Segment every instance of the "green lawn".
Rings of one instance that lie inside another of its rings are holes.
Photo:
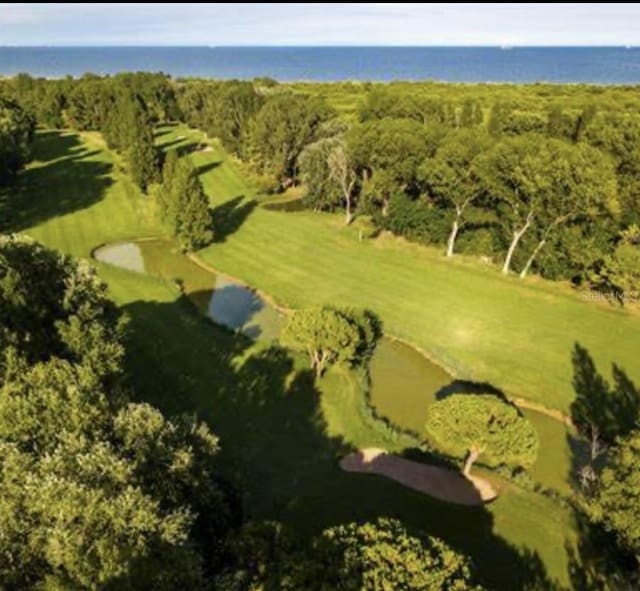
[[[225,156],[216,143],[212,151],[195,153],[193,159],[203,172],[201,177],[216,212],[217,242],[198,254],[205,262],[274,296],[281,303],[294,308],[327,302],[370,308],[381,316],[386,332],[414,343],[459,377],[489,383],[513,395],[520,396],[566,412],[573,398],[571,352],[576,341],[588,349],[603,372],[607,372],[612,362],[618,363],[637,381],[640,377],[637,353],[640,348],[640,315],[580,300],[580,296],[568,288],[534,279],[523,282],[515,277],[502,277],[497,269],[468,259],[447,260],[440,252],[388,236],[359,242],[357,229],[341,227],[342,216],[302,212],[290,213],[269,211],[251,201],[253,194],[232,166],[218,164]],[[170,142],[172,136],[191,134],[183,128],[170,128],[161,141]]]
[[[403,443],[389,439],[362,416],[359,385],[354,374],[340,370],[330,372],[320,383],[314,383],[303,359],[275,347],[259,344],[216,327],[197,312],[168,277],[180,277],[185,271],[162,268],[158,277],[129,272],[103,264],[97,266],[114,298],[129,316],[127,366],[136,395],[170,412],[196,412],[211,424],[221,441],[220,469],[242,485],[246,514],[251,517],[283,519],[305,533],[347,520],[394,516],[441,537],[473,557],[483,578],[498,589],[523,589],[523,581],[547,575],[568,585],[569,558],[564,543],[575,544],[575,531],[570,514],[548,498],[502,484],[503,493],[497,501],[483,508],[455,507],[408,490],[382,477],[343,473],[338,467],[338,459],[351,449],[371,444],[401,450]],[[427,260],[420,250],[376,243],[359,244],[353,233],[336,228],[332,217],[275,213],[234,202],[234,197],[251,194],[233,168],[220,161],[220,151],[193,154],[218,208],[218,242],[204,253],[206,259],[230,273],[248,279],[289,304],[328,300],[354,304],[365,304],[382,277],[394,277],[406,287],[419,262]],[[150,200],[141,196],[119,169],[119,164],[96,136],[52,133],[39,136],[35,162],[20,177],[17,187],[2,196],[3,228],[26,231],[52,247],[85,258],[97,244],[158,234]],[[399,298],[397,286],[391,285],[397,308],[383,315],[389,330],[402,320],[401,308],[418,309],[412,289]],[[358,294],[352,283],[366,271],[367,278]],[[487,284],[492,276],[471,270]],[[158,138],[167,144],[173,141],[171,133]],[[413,283],[416,290],[423,290],[418,275]],[[627,316],[608,314],[624,324]],[[379,303],[390,301],[391,295],[383,293]],[[512,283],[497,281],[499,291]],[[300,302],[295,297],[296,281],[301,293]],[[189,138],[173,145],[190,145]],[[173,135],[185,135],[185,131],[171,130]],[[301,243],[306,228],[307,240]]]

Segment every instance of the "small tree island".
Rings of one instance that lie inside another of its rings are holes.
[[[539,442],[536,431],[532,424],[520,414],[515,407],[492,395],[455,394],[433,404],[430,409],[425,428],[426,434],[435,444],[457,456],[465,456],[464,475],[469,476],[472,465],[483,453],[492,464],[506,464],[527,467],[532,465],[536,460]]]

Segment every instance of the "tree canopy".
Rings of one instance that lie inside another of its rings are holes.
[[[251,131],[252,154],[261,172],[271,174],[284,183],[295,182],[298,175],[298,158],[304,147],[318,138],[320,124],[329,118],[331,111],[322,100],[291,94],[277,94],[267,100],[255,117]]]
[[[165,160],[163,168],[162,183],[158,193],[160,215],[185,251],[193,251],[208,245],[213,239],[213,222],[208,199],[196,170],[188,157],[179,157],[176,151],[170,151]]]
[[[435,199],[444,201],[454,206],[454,218],[447,245],[447,256],[452,256],[454,252],[455,241],[459,230],[464,222],[464,213],[468,206],[476,199],[481,196],[482,188],[473,167],[475,159],[489,149],[493,141],[491,137],[486,131],[477,129],[463,129],[447,135],[439,145],[434,156],[424,161],[420,166],[418,173],[421,182],[425,184],[430,196]]]
[[[337,363],[347,363],[352,364],[367,359],[381,333],[381,328],[378,319],[367,311],[356,311],[348,309],[340,309],[329,306],[297,310],[289,317],[281,336],[282,343],[295,349],[305,351],[309,356],[311,368],[315,371],[317,376],[321,376],[330,365]]]
[[[0,186],[10,180],[28,160],[30,153],[30,148],[35,128],[35,120],[15,102],[4,98],[0,97]]]
[[[601,474],[594,493],[592,497],[588,499],[588,505],[591,517],[615,534],[621,546],[636,556],[640,563],[640,488],[638,484],[640,480],[640,430],[635,430],[625,437],[619,439],[613,453],[609,455],[606,466]]]
[[[465,466],[465,473],[469,473],[472,464],[483,454],[489,463],[529,467],[536,461],[538,447],[538,438],[536,430],[528,420],[521,416],[517,408],[492,395],[454,394],[432,404],[429,409],[425,430],[427,437],[442,448],[457,456],[467,455]]]
[[[169,420],[147,403],[130,403],[123,367],[123,333],[119,313],[106,297],[106,288],[90,268],[23,238],[10,237],[0,239],[0,468],[0,579],[8,589],[105,589],[112,588],[172,590],[176,588],[199,589],[203,583],[205,564],[217,559],[211,552],[213,541],[224,537],[234,515],[213,466],[219,443],[207,427],[192,416]]]
[[[473,567],[469,560],[439,539],[422,533],[409,531],[396,519],[380,518],[374,522],[362,524],[350,523],[329,528],[306,544],[301,542],[281,525],[273,523],[252,523],[245,526],[231,545],[237,568],[226,573],[216,581],[219,589],[254,591],[261,589],[307,589],[314,591],[337,589],[348,591],[360,591],[364,589],[400,589],[411,591],[480,591],[481,587],[474,583]]]

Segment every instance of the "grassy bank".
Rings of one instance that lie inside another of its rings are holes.
[[[487,382],[507,392],[567,412],[573,398],[571,352],[576,342],[587,348],[601,368],[606,371],[614,361],[627,370],[632,378],[640,379],[636,358],[640,343],[640,317],[615,308],[582,301],[579,294],[564,286],[533,279],[524,282],[515,277],[503,277],[496,268],[470,259],[447,260],[439,250],[419,246],[388,236],[360,242],[357,229],[342,227],[341,216],[306,212],[274,212],[255,205],[253,193],[233,166],[221,164],[225,155],[216,143],[211,150],[194,152],[192,157],[202,172],[202,179],[215,209],[217,241],[198,255],[211,266],[241,279],[268,293],[287,306],[299,307],[328,302],[371,308],[382,317],[386,332],[413,343],[461,378]],[[189,134],[201,135],[179,127],[167,129],[161,139],[166,145],[183,135],[182,146],[196,145]]]

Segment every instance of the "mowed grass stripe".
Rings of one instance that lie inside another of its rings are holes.
[[[223,272],[233,275],[269,293],[286,306],[299,307],[329,302],[370,308],[381,316],[388,333],[410,341],[466,378],[489,382],[509,392],[567,412],[573,398],[571,352],[576,341],[588,348],[603,372],[614,362],[626,369],[632,378],[640,379],[640,369],[635,362],[640,344],[640,316],[582,301],[567,288],[535,279],[522,283],[515,277],[504,278],[494,269],[463,259],[447,262],[438,251],[387,238],[359,243],[356,229],[341,229],[340,217],[321,214],[272,212],[256,208],[235,232],[200,253],[202,259]],[[246,185],[217,142],[212,142],[213,150],[192,156],[199,166],[224,161],[201,176],[214,208],[241,195],[250,196],[255,193]],[[184,136],[198,132],[177,128]]]

